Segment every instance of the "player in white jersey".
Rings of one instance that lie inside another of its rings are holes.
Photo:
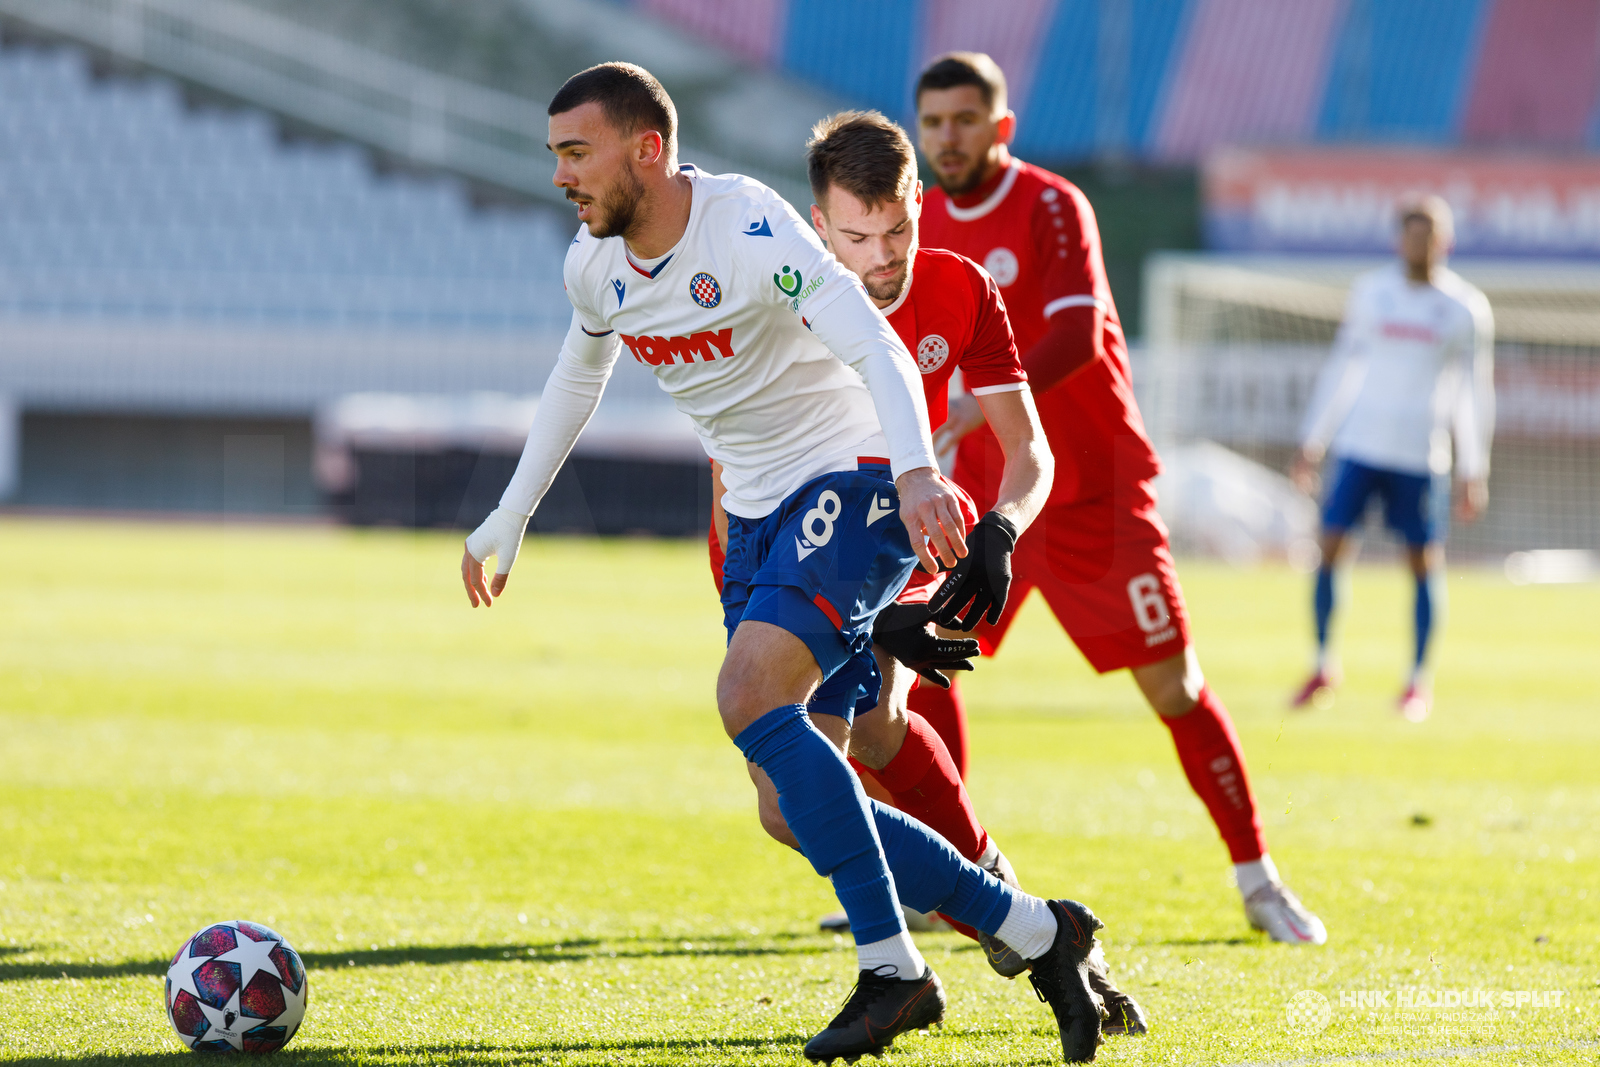
[[[568,251],[564,280],[575,314],[556,367],[543,391],[519,466],[495,511],[467,539],[461,570],[470,603],[488,605],[503,592],[528,520],[599,401],[605,383],[623,352],[647,367],[695,424],[708,453],[722,465],[730,532],[722,595],[730,645],[716,686],[719,710],[728,735],[774,784],[786,823],[813,869],[829,880],[851,920],[860,966],[857,988],[836,1019],[805,1046],[808,1059],[829,1061],[883,1051],[899,1033],[943,1018],[943,988],[906,933],[899,901],[921,912],[940,911],[1001,939],[1030,961],[1035,986],[1055,1013],[1068,1060],[1093,1059],[1102,1009],[1088,983],[1087,962],[1099,922],[1083,904],[1033,897],[1000,882],[919,822],[867,798],[840,750],[847,736],[837,716],[808,716],[807,701],[829,678],[855,678],[864,698],[876,702],[880,680],[869,640],[874,617],[897,595],[919,559],[931,573],[966,553],[959,499],[937,474],[923,393],[914,360],[860,286],[781,197],[748,177],[707,175],[675,162],[675,111],[662,86],[643,68],[612,62],[571,77],[550,103],[549,146],[559,158],[554,178],[586,224]],[[492,583],[485,583],[483,560],[499,559]]]
[[[1315,671],[1293,700],[1294,706],[1329,703],[1337,678],[1328,654],[1328,631],[1335,600],[1334,572],[1352,526],[1360,522],[1372,497],[1381,498],[1386,523],[1405,541],[1409,567],[1415,580],[1413,663],[1398,709],[1410,721],[1425,719],[1432,703],[1425,668],[1434,615],[1442,605],[1442,545],[1450,496],[1449,475],[1454,464],[1457,479],[1456,514],[1464,522],[1474,521],[1487,506],[1489,456],[1494,420],[1492,314],[1482,292],[1443,265],[1454,234],[1449,206],[1439,197],[1429,197],[1401,207],[1398,264],[1360,276],[1352,286],[1344,321],[1307,410],[1293,476],[1307,492],[1315,486],[1317,467],[1326,453],[1333,465],[1323,505],[1321,559],[1313,595],[1318,649]]]

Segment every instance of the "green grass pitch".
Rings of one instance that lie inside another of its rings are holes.
[[[814,928],[833,898],[802,859],[762,836],[740,759],[720,730],[710,695],[723,640],[701,544],[530,539],[504,601],[470,611],[457,579],[458,536],[313,528],[85,523],[12,518],[0,526],[0,1058],[30,1062],[177,1062],[186,1056],[160,1010],[164,960],[192,931],[218,918],[256,918],[285,933],[312,968],[308,1019],[282,1060],[310,1063],[799,1064],[801,1043],[831,1016],[854,980],[851,946]],[[1343,622],[1346,681],[1336,708],[1297,716],[1283,707],[1307,660],[1307,579],[1275,566],[1238,570],[1193,560],[1182,566],[1203,664],[1239,724],[1279,868],[1330,928],[1331,944],[1310,950],[1271,945],[1247,931],[1217,835],[1184,781],[1167,736],[1122,674],[1096,678],[1035,601],[1000,656],[968,681],[978,811],[1033,890],[1086,900],[1101,916],[1114,973],[1149,1009],[1153,1032],[1103,1047],[1106,1064],[1353,1062],[1594,1063],[1600,1052],[1600,590],[1592,586],[1515,588],[1488,568],[1453,572],[1433,719],[1417,727],[1394,717],[1410,613],[1397,568],[1359,567]],[[1060,1058],[1047,1013],[1026,985],[995,978],[971,943],[945,933],[919,938],[951,994],[946,1027],[896,1042],[895,1064],[1044,1064]],[[1558,1006],[1481,1009],[1351,1007],[1341,997],[1396,991],[1564,991]],[[1289,1026],[1285,1004],[1304,989],[1329,998],[1330,1023],[1318,1033]]]

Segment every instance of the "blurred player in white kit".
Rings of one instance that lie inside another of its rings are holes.
[[[1329,624],[1335,604],[1334,573],[1352,527],[1360,523],[1374,496],[1382,502],[1385,523],[1405,541],[1407,562],[1415,581],[1415,639],[1411,671],[1398,707],[1411,722],[1426,719],[1432,705],[1426,657],[1433,625],[1443,605],[1442,552],[1451,495],[1449,477],[1454,465],[1457,484],[1455,515],[1463,522],[1475,521],[1487,507],[1489,459],[1494,420],[1492,315],[1485,295],[1444,265],[1453,240],[1453,215],[1443,199],[1431,196],[1404,203],[1399,212],[1399,263],[1364,274],[1353,285],[1331,358],[1322,370],[1305,418],[1292,476],[1303,491],[1313,491],[1324,456],[1330,461],[1322,514],[1321,561],[1315,581],[1316,667],[1293,701],[1294,706],[1326,702],[1339,678],[1328,652]]]

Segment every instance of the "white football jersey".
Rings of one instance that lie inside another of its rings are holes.
[[[788,203],[766,186],[740,175],[713,176],[684,167],[694,186],[685,236],[667,256],[643,267],[630,259],[623,238],[596,239],[583,226],[568,252],[564,281],[579,327],[591,337],[612,334],[621,346],[622,374],[633,361],[652,372],[679,409],[691,417],[708,454],[723,465],[724,507],[742,518],[762,518],[805,482],[826,472],[854,469],[859,456],[891,457],[872,398],[862,377],[812,334],[807,322],[848,292],[867,299],[856,277],[838,262]],[[885,325],[900,353],[905,348]]]
[[[1351,287],[1345,316],[1330,359],[1322,371],[1305,417],[1302,442],[1366,465],[1416,474],[1448,474],[1452,465],[1451,439],[1461,478],[1486,477],[1494,419],[1492,314],[1484,294],[1452,271],[1440,268],[1431,284],[1412,283],[1398,264],[1361,275]]]

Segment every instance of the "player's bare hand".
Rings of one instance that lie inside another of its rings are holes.
[[[1296,488],[1308,495],[1314,495],[1318,489],[1321,455],[1312,449],[1303,447],[1296,452],[1291,466],[1290,477]]]
[[[936,453],[942,455],[953,448],[967,435],[985,424],[985,416],[976,398],[969,394],[961,394],[950,398],[946,421],[932,434]]]
[[[938,574],[940,561],[950,568],[967,554],[965,522],[957,496],[933,467],[924,467],[905,472],[896,481],[901,507],[901,517],[909,533],[912,546],[923,566],[929,573]]]
[[[519,552],[528,517],[502,508],[497,508],[467,537],[461,566],[463,583],[472,606],[492,606],[493,599],[503,593],[510,570]],[[483,564],[492,556],[497,560],[496,575],[487,583]]]
[[[482,606],[491,607],[494,599],[503,592],[508,578],[508,574],[496,574],[491,581],[486,584],[486,573],[483,563],[474,558],[470,550],[464,550],[461,566],[463,581],[470,604],[474,607]]]
[[[1489,493],[1487,479],[1476,478],[1459,483],[1455,504],[1455,514],[1457,519],[1464,523],[1473,523],[1487,510]]]

